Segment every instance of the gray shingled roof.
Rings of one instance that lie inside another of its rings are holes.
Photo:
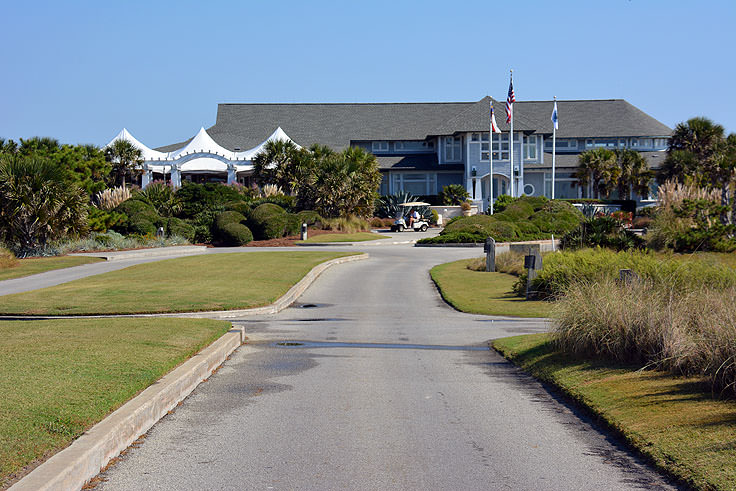
[[[385,170],[389,169],[398,170],[410,169],[411,170],[441,170],[464,171],[464,164],[447,164],[439,165],[436,153],[431,154],[402,155],[396,156],[377,156],[377,160],[379,164],[379,168]]]
[[[579,154],[570,154],[566,153],[562,154],[558,153],[555,160],[555,164],[557,168],[578,167],[578,162]],[[650,168],[659,168],[666,157],[666,151],[655,151],[651,152],[639,152],[647,161]],[[552,152],[544,152],[544,164],[525,164],[525,169],[542,168],[551,168],[552,162]]]
[[[247,150],[263,142],[279,125],[298,145],[307,146],[317,142],[339,150],[349,147],[351,140],[422,140],[429,136],[448,135],[458,132],[488,130],[488,108],[490,96],[475,102],[435,103],[241,104],[219,104],[216,124],[207,130],[211,137],[225,148]],[[613,100],[558,101],[559,126],[558,137],[596,137],[669,136],[672,130],[622,99]],[[551,113],[553,101],[520,101],[515,103],[514,130],[541,133],[552,133]],[[502,130],[507,131],[509,126],[505,123],[505,102],[493,101],[497,122]],[[161,151],[171,151],[182,147],[187,141],[157,148]]]

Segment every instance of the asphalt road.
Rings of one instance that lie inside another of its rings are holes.
[[[427,275],[431,265],[480,254],[478,249],[420,249],[402,245],[366,248],[372,259],[336,266],[322,275],[293,307],[269,317],[241,319],[252,344],[242,347],[207,381],[102,475],[99,490],[210,489],[561,489],[672,489],[666,481],[551,393],[487,348],[488,339],[546,330],[544,320],[499,319],[459,313],[444,304]]]

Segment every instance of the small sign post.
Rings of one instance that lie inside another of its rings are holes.
[[[486,254],[486,272],[496,272],[495,259],[495,241],[492,237],[488,237],[485,242],[484,247],[484,251]]]
[[[301,240],[305,241],[306,239],[307,241],[307,231],[308,227],[307,223],[302,223],[301,230]]]

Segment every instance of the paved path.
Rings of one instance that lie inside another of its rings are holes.
[[[666,482],[550,393],[486,347],[490,338],[546,330],[544,320],[495,319],[459,313],[444,304],[427,276],[430,265],[479,254],[473,249],[418,249],[405,246],[371,247],[369,260],[342,265],[325,272],[294,306],[276,315],[239,321],[254,342],[236,352],[222,368],[146,435],[145,441],[100,476],[102,490],[195,489],[669,489]]]

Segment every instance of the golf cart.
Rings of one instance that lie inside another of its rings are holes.
[[[398,205],[404,209],[396,219],[391,227],[391,232],[403,232],[404,230],[411,229],[414,231],[419,231],[424,232],[428,229],[429,224],[425,219],[421,217],[413,222],[411,227],[409,227],[410,215],[414,208],[418,208],[426,206],[429,206],[429,203],[419,202],[407,202]]]

